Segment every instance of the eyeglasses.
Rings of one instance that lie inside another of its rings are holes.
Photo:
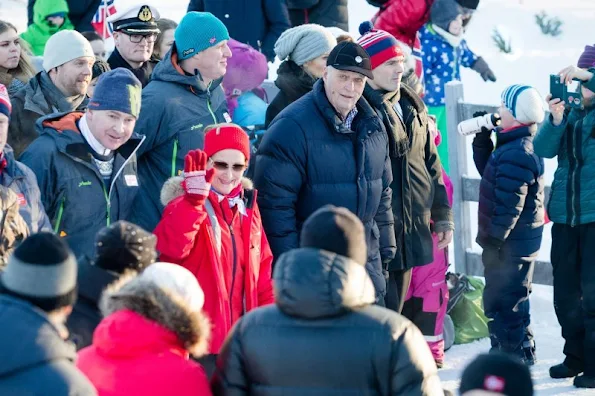
[[[140,35],[136,34],[130,35],[131,34],[126,34],[129,38],[129,40],[133,43],[139,43],[144,39],[146,39],[147,43],[152,43],[156,42],[157,34],[152,33],[154,34],[144,35]]]
[[[231,165],[225,162],[215,161],[213,161],[213,167],[218,170],[220,171],[224,171],[230,168],[235,172],[241,172],[245,170],[246,166],[245,164],[235,164]]]

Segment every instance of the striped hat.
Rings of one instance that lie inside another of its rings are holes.
[[[8,294],[29,302],[46,312],[50,312],[63,307],[74,305],[77,294],[77,262],[72,252],[64,240],[49,232],[42,232],[30,236],[23,241],[9,258],[5,271],[0,276],[0,289],[3,294]]]
[[[523,124],[541,123],[545,116],[543,101],[538,91],[529,85],[511,85],[504,90],[501,95],[502,103],[510,112],[516,120]]]
[[[363,47],[370,57],[372,70],[389,60],[395,57],[405,57],[403,52],[396,38],[390,34],[382,30],[375,30],[369,21],[361,23],[359,30],[362,35],[356,42]]]
[[[0,84],[0,114],[3,114],[10,118],[11,112],[11,104],[9,96],[6,88],[4,85]]]

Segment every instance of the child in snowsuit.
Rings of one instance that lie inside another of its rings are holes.
[[[498,111],[502,119],[500,128],[496,129],[496,145],[495,150],[490,136],[491,132],[485,129],[474,138],[473,145],[474,161],[482,178],[480,184],[477,243],[483,248],[482,259],[484,267],[486,284],[483,297],[485,315],[490,319],[488,324],[492,350],[498,350],[515,355],[527,365],[535,364],[535,346],[530,325],[529,299],[534,263],[541,244],[544,220],[544,162],[533,152],[533,141],[538,125],[544,118],[544,111],[540,95],[533,87],[513,84],[502,93],[502,105]]]
[[[448,254],[448,248],[438,249],[438,235],[433,231],[433,262],[424,266],[412,268],[411,282],[405,300],[403,314],[417,325],[426,339],[438,368],[442,368],[444,361],[444,344],[443,329],[449,297],[448,287],[445,280],[449,265]],[[441,141],[440,131],[437,130],[435,121],[432,117],[428,117],[429,124],[428,128],[438,148]],[[442,174],[450,205],[452,206],[453,198],[453,188],[451,180],[443,169]]]
[[[460,80],[460,67],[464,66],[472,69],[479,73],[485,81],[489,80],[496,81],[496,77],[482,57],[476,56],[469,48],[463,37],[463,21],[464,9],[454,0],[436,0],[430,10],[430,23],[426,24],[420,31],[425,88],[424,101],[428,107],[429,113],[436,116],[438,129],[446,132],[445,84],[454,80]],[[438,150],[439,155],[445,171],[449,174],[448,149],[448,142],[445,135]]]
[[[75,30],[68,17],[69,8],[66,0],[37,0],[34,5],[34,11],[33,24],[28,27],[26,31],[21,34],[21,38],[28,42],[31,48],[33,55],[38,56],[43,56],[44,50],[46,43],[51,36],[59,31],[66,30]]]

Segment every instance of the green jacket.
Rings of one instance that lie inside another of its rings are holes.
[[[68,17],[69,9],[66,0],[39,0],[35,2],[33,22],[21,36],[31,47],[34,56],[43,56],[45,46],[48,39],[54,34],[62,30],[73,30],[74,28]],[[60,27],[52,26],[46,18],[50,15],[57,13],[65,13],[65,21]]]
[[[534,139],[534,152],[538,155],[545,158],[553,158],[557,156],[558,164],[555,174],[547,210],[549,218],[555,223],[574,225],[586,224],[595,222],[595,157],[595,104],[584,110],[572,109],[564,118],[559,126],[553,126],[551,115],[545,120]],[[583,85],[588,89],[595,92],[595,77]],[[592,73],[595,69],[590,69]]]

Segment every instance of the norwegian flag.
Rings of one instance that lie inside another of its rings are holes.
[[[116,13],[116,8],[114,4],[114,0],[102,0],[98,9],[93,18],[91,23],[94,28],[99,35],[105,39],[110,38],[113,32],[111,26],[106,20],[108,17]]]

